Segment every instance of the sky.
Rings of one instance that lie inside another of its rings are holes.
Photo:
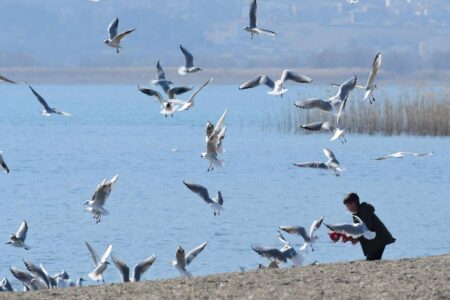
[[[176,67],[184,62],[178,47],[181,43],[193,53],[202,66],[214,68],[301,67],[325,68],[348,67],[367,67],[377,52],[383,52],[384,61],[391,71],[405,73],[418,68],[450,69],[450,0],[362,0],[353,6],[344,0],[258,0],[258,25],[276,31],[277,37],[260,36],[252,40],[243,27],[247,25],[250,0],[158,0],[103,0],[96,2],[85,0],[1,0],[0,21],[3,32],[0,50],[0,68],[11,67],[137,67],[154,65],[159,58],[165,66]],[[107,27],[115,17],[119,17],[119,31],[133,28],[137,30],[123,40],[123,50],[118,56],[113,49],[102,43],[107,37]]]

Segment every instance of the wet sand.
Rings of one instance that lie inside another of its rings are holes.
[[[188,279],[175,279],[122,284],[109,284],[102,286],[93,286],[45,291],[22,293],[0,293],[0,299],[144,299],[324,299],[450,299],[450,255],[376,262],[356,261],[352,262],[301,267],[297,268],[256,270],[243,272],[219,274]]]

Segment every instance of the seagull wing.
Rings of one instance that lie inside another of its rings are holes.
[[[294,104],[296,107],[304,109],[314,109],[316,108],[325,111],[331,111],[333,108],[330,102],[331,101],[326,101],[321,99],[315,98],[311,98],[313,99],[301,100],[295,101]]]
[[[315,232],[319,229],[322,223],[324,218],[322,217],[314,221],[311,225],[309,235],[312,239],[313,236],[315,236]]]
[[[129,282],[130,280],[130,270],[128,266],[122,261],[119,259],[115,257],[111,256],[113,262],[116,267],[120,272],[121,273],[123,282]]]
[[[26,221],[23,221],[20,226],[17,232],[16,231],[16,236],[20,241],[24,242],[26,238],[28,230],[28,226]]]
[[[304,162],[302,163],[294,163],[295,166],[303,168],[313,168],[328,169],[328,167],[325,163],[321,162]]]
[[[226,108],[224,112],[221,116],[215,125],[214,130],[216,131],[214,132],[220,133],[218,132],[222,131],[224,125],[225,117],[227,113],[227,109]]]
[[[0,164],[3,169],[5,173],[9,173],[10,171],[2,155],[1,150],[0,152]]]
[[[97,267],[99,265],[100,261],[100,260],[96,252],[86,240],[85,243],[92,257],[94,265],[94,267]]]
[[[161,65],[159,60],[158,60],[156,68],[157,68],[157,73],[156,71],[157,79],[160,80],[165,80],[165,74],[163,69]]]
[[[205,242],[203,243],[192,250],[185,256],[186,264],[189,265],[199,253],[201,253],[206,246],[207,246],[207,242]]]
[[[325,155],[328,159],[328,162],[334,163],[339,165],[339,163],[334,154],[332,151],[326,148],[324,148],[323,151]]]
[[[320,131],[324,122],[313,122],[315,123],[305,124],[300,126],[301,128],[312,131]]]
[[[249,26],[250,28],[254,28],[256,27],[257,19],[256,15],[257,13],[257,4],[256,0],[252,0],[250,7],[249,14]]]
[[[112,246],[113,245],[109,244],[106,249],[104,253],[100,259],[100,262],[103,263],[107,261],[109,256],[110,256],[112,250]]]
[[[374,59],[371,72],[367,83],[367,87],[371,87],[374,86],[375,79],[380,69],[381,63],[381,53],[377,53]]]
[[[239,88],[240,89],[246,89],[255,87],[263,84],[273,89],[275,85],[274,81],[269,77],[265,75],[259,75],[242,84],[241,85]]]
[[[141,87],[138,86],[139,91],[147,95],[156,97],[162,106],[164,106],[164,100],[161,94],[157,91],[153,90],[149,88],[145,88]],[[169,90],[170,92],[170,89]]]
[[[47,103],[42,96],[37,93],[31,86],[30,84],[29,87],[34,95],[44,108],[45,110],[50,112],[54,110],[53,109],[49,107]]]
[[[361,225],[357,226],[356,226],[352,224],[325,224],[326,227],[333,231],[357,238],[363,235],[363,230]]]
[[[152,255],[142,262],[138,264],[134,267],[134,281],[136,282],[140,281],[141,277],[152,265],[155,261],[156,260],[156,256],[154,255]]]
[[[0,80],[6,82],[14,84],[18,84],[17,83],[1,75],[0,76]]]
[[[301,226],[280,226],[280,229],[290,234],[296,234],[301,236],[305,241],[310,239],[309,238],[308,233],[307,233],[305,228]]]
[[[191,95],[187,101],[188,103],[192,103],[193,102],[196,95],[207,85],[214,80],[212,79],[214,78],[211,78],[207,81]]]
[[[207,189],[201,185],[183,181],[183,182],[190,190],[196,194],[201,198],[208,204],[210,204],[214,203],[210,197]]]
[[[284,254],[279,249],[273,248],[268,248],[257,246],[252,246],[252,249],[256,252],[261,256],[265,257],[272,261],[285,262],[286,264],[287,260]]]
[[[289,70],[284,70],[282,74],[281,79],[282,83],[283,83],[288,80],[294,81],[300,83],[308,83],[312,82],[312,79],[304,75],[299,74]]]
[[[50,286],[50,285],[48,277],[42,269],[42,268],[39,267],[35,265],[30,261],[28,261],[24,260],[24,263],[28,271],[32,273],[34,276],[38,277],[44,281],[48,289]]]
[[[119,43],[123,38],[134,31],[135,31],[135,28],[128,30],[121,33],[115,36],[114,39],[116,41]]]
[[[34,276],[27,272],[26,272],[14,267],[10,267],[10,270],[13,276],[24,284],[24,286],[31,290],[33,289],[31,285],[31,282],[34,278]]]
[[[110,24],[108,27],[108,32],[110,41],[111,40],[113,40],[117,35],[119,21],[120,20],[116,17]]]
[[[185,58],[186,64],[185,62],[185,67],[188,68],[190,68],[194,66],[194,59],[192,54],[181,45],[180,44],[180,48]]]
[[[355,87],[357,82],[357,78],[356,76],[352,76],[346,81],[344,83],[340,85],[338,92],[338,93],[332,98],[336,100],[336,98],[339,102],[343,101],[346,101],[350,93]]]

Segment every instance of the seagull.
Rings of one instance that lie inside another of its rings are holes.
[[[373,93],[375,89],[377,87],[375,83],[375,79],[380,69],[381,63],[381,53],[377,53],[374,59],[371,72],[368,80],[365,86],[356,85],[356,88],[365,89],[366,91],[363,100],[364,101],[369,98],[370,103],[374,102],[375,100]]]
[[[323,217],[321,217],[313,222],[311,225],[309,233],[307,233],[305,228],[301,226],[280,226],[279,228],[284,231],[290,234],[295,234],[300,235],[304,239],[304,243],[302,247],[301,246],[300,251],[307,250],[308,246],[310,246],[313,252],[314,250],[313,244],[317,241],[315,240],[319,239],[315,233],[320,227],[323,221]]]
[[[294,163],[295,166],[305,168],[316,168],[332,170],[334,171],[336,176],[340,176],[340,173],[342,170],[339,163],[334,154],[330,149],[324,148],[323,151],[325,155],[328,159],[326,162],[310,162],[298,163]]]
[[[29,87],[34,95],[40,103],[44,108],[43,112],[42,110],[42,115],[46,116],[50,116],[52,114],[56,114],[66,116],[71,116],[70,114],[62,111],[58,111],[54,108],[51,108],[47,103],[44,98],[40,95],[29,85]]]
[[[376,235],[376,233],[372,231],[369,231],[366,225],[365,224],[358,216],[354,215],[353,217],[357,222],[358,223],[348,224],[326,224],[324,223],[325,226],[331,230],[336,232],[341,233],[356,239],[362,236],[367,239],[370,240],[374,239]]]
[[[185,256],[185,251],[180,245],[177,249],[176,254],[176,260],[172,261],[172,265],[180,272],[182,276],[191,277],[193,275],[186,270],[186,266],[190,264],[198,254],[202,252],[205,247],[207,246],[207,242],[205,242],[203,243],[192,250],[186,255]]]
[[[165,75],[165,73],[161,65],[159,60],[158,60],[156,68],[157,69],[156,74],[156,79],[151,81],[151,84],[157,86],[159,85],[167,94],[167,92],[170,88],[170,84],[171,85],[174,83],[172,81],[166,80]]]
[[[253,39],[254,35],[264,34],[272,36],[276,36],[277,34],[273,31],[257,27],[257,19],[256,15],[257,11],[257,4],[256,0],[252,0],[250,7],[249,16],[249,26],[244,27],[244,30],[250,33],[251,35],[251,39]]]
[[[47,289],[47,287],[44,282],[27,272],[26,272],[12,266],[11,265],[10,270],[13,276],[20,281],[21,281],[24,286],[25,290],[29,290],[33,291],[34,290]]]
[[[415,156],[417,157],[430,156],[434,154],[434,152],[425,153],[421,153],[403,152],[396,152],[394,153],[393,153],[383,157],[374,158],[374,160],[383,160],[391,158],[402,158],[406,156]]]
[[[212,78],[207,81],[191,95],[187,101],[184,101],[176,99],[172,99],[168,100],[175,104],[176,104],[181,106],[176,110],[178,111],[182,111],[187,110],[193,107],[194,105],[194,100],[196,95],[207,85],[214,80]]]
[[[112,249],[112,245],[110,243],[107,247],[102,257],[99,257],[95,251],[88,242],[84,241],[92,257],[94,264],[94,270],[90,273],[88,275],[92,280],[96,280],[97,282],[101,280],[104,282],[103,274],[107,267],[110,263],[107,261]]]
[[[350,4],[354,4],[359,3],[359,0],[348,0],[346,1]]]
[[[5,276],[0,283],[0,291],[8,292],[9,291],[14,291],[14,290],[11,285],[9,281]]]
[[[185,66],[183,66],[179,67],[178,72],[181,75],[185,75],[188,73],[194,73],[202,70],[202,69],[196,66],[194,66],[194,59],[192,54],[181,45],[180,44],[180,48],[185,58]]]
[[[329,122],[325,121],[326,122],[316,122],[308,124],[301,125],[300,127],[307,130],[314,131],[325,131],[325,130],[330,132],[334,134],[330,140],[331,141],[335,141],[333,140],[339,139],[340,140],[342,144],[346,143],[346,139],[344,135],[344,130],[335,127],[330,125]]]
[[[304,256],[300,253],[299,253],[292,247],[290,242],[284,238],[284,237],[280,231],[278,231],[278,239],[282,242],[284,246],[281,250],[285,255],[292,263],[294,267],[303,265],[304,260]]]
[[[48,273],[42,265],[38,266],[34,265],[31,261],[28,261],[24,260],[24,263],[28,271],[36,277],[34,278],[38,278],[44,282],[48,289],[52,288],[56,288],[57,285],[56,278],[49,275]]]
[[[103,42],[107,45],[111,47],[116,48],[116,52],[119,53],[119,48],[123,48],[120,45],[121,40],[126,36],[136,30],[134,28],[118,34],[118,29],[119,19],[116,17],[111,23],[108,28],[109,38]]]
[[[155,261],[157,256],[153,255],[146,259],[142,262],[134,266],[133,273],[133,282],[139,282],[141,278],[141,277],[152,265]],[[120,272],[122,276],[123,282],[130,282],[130,270],[129,268],[124,262],[117,258],[111,256],[114,264]]]
[[[86,210],[92,213],[93,217],[96,221],[96,223],[100,223],[102,215],[107,215],[110,213],[104,207],[105,202],[109,196],[113,186],[117,180],[118,176],[117,174],[110,180],[104,179],[97,187],[91,199],[86,201],[83,205],[87,205]]]
[[[294,101],[295,106],[304,109],[312,109],[316,108],[328,112],[332,111],[337,112],[337,124],[339,124],[339,120],[342,113],[345,107],[348,98],[351,91],[355,88],[357,79],[356,76],[353,76],[345,82],[339,86],[339,90],[335,96],[328,98],[328,100],[324,100],[316,98],[305,100]]]
[[[280,80],[273,81],[269,76],[265,75],[259,75],[244,83],[238,88],[241,90],[251,88],[261,85],[265,85],[272,89],[272,90],[267,93],[275,96],[282,95],[289,89],[285,89],[283,85],[288,80],[294,81],[300,83],[311,83],[312,79],[304,75],[299,74],[294,72],[290,70],[283,70]]]
[[[17,82],[11,80],[6,77],[5,77],[1,75],[0,76],[0,81],[1,81],[13,84],[17,84]]]
[[[294,266],[299,266],[303,263],[304,257],[299,253],[291,246],[290,242],[286,240],[280,232],[278,232],[278,239],[282,242],[284,246],[280,249],[271,247],[263,247],[252,245],[252,249],[261,256],[266,258],[270,260],[270,264],[269,264],[268,268],[279,268],[280,263],[287,263],[289,258],[291,260]]]
[[[3,155],[2,157],[2,153],[4,152],[0,151],[0,164],[3,170],[7,175],[10,171],[7,165],[4,160]]]
[[[57,277],[57,288],[75,287],[79,287],[83,286],[83,281],[84,283],[85,279],[81,277],[78,278],[76,282],[74,282],[70,279],[63,279],[59,277]]]
[[[149,88],[146,88],[138,86],[139,91],[149,96],[153,96],[157,98],[157,99],[160,103],[160,107],[161,109],[160,114],[164,114],[166,118],[169,113],[173,118],[173,113],[177,111],[180,105],[179,104],[181,100],[175,99],[176,94],[183,93],[184,93],[186,88],[184,87],[174,87],[169,89],[167,93],[169,99],[166,101],[163,97],[159,92]]]
[[[227,112],[227,108],[215,126],[210,122],[207,123],[206,133],[206,137],[207,151],[202,153],[200,157],[207,159],[210,163],[207,171],[212,171],[216,167],[221,167],[224,165],[224,161],[218,158],[218,154],[223,153],[223,139],[225,138],[225,134],[228,126],[224,126],[224,119]]]
[[[23,221],[20,226],[16,234],[11,234],[10,236],[10,240],[5,244],[10,244],[15,247],[21,247],[25,249],[25,250],[29,250],[31,248],[25,244],[25,240],[27,235],[28,227],[27,222]]]
[[[220,211],[223,210],[223,199],[222,195],[220,191],[218,191],[217,195],[218,196],[214,198],[210,198],[209,194],[207,189],[201,185],[184,181],[183,182],[186,186],[188,188],[193,192],[202,198],[206,204],[210,206],[213,210],[214,212],[214,216],[219,215],[220,215]]]

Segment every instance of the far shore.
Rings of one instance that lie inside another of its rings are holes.
[[[450,299],[450,254],[447,255],[395,260],[386,260],[370,262],[364,261],[318,265],[293,268],[254,270],[242,272],[220,274],[198,277],[163,280],[121,284],[111,284],[22,293],[0,293],[0,299],[155,299]]]

